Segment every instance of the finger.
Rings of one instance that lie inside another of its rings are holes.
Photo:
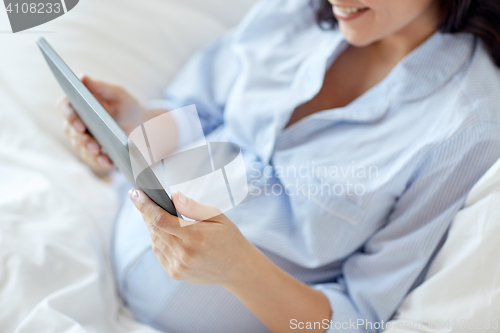
[[[209,221],[213,218],[222,214],[222,212],[216,207],[211,205],[200,203],[193,199],[186,196],[177,190],[172,193],[172,200],[175,206],[179,213],[187,217],[199,221],[203,221],[218,222],[220,221]]]
[[[167,232],[180,238],[184,235],[184,233],[179,223],[178,217],[171,215],[161,208],[155,203],[145,194],[141,191],[135,190],[129,191],[129,196],[143,216],[144,220],[154,229],[159,228],[166,232]]]
[[[101,151],[100,145],[90,136],[86,143],[86,146],[89,151],[94,155],[99,155],[99,154]]]
[[[78,144],[79,149],[79,153],[82,158],[89,163],[90,163],[96,167],[105,169],[109,170],[113,167],[113,163],[108,156],[100,152],[100,147],[93,139],[90,135],[84,135],[84,139]]]
[[[160,242],[156,241],[152,241],[151,245],[152,249],[153,252],[163,267],[170,267],[170,256],[171,256],[168,249],[165,245]]]
[[[77,115],[72,106],[68,101],[67,103],[63,103],[65,104],[66,116],[69,124],[73,127],[79,132],[81,133],[85,133],[87,129],[83,122],[78,115]]]
[[[84,149],[89,152],[91,156],[95,156],[99,155],[101,151],[101,147],[100,146],[90,134],[86,133],[87,134],[79,134],[78,140],[79,138],[79,140],[78,144]]]
[[[98,152],[94,154],[93,152],[88,149],[88,143],[89,143],[91,139],[90,135],[77,133],[75,136],[75,140],[74,140],[76,148],[80,155],[81,156],[87,160],[90,159],[94,159],[96,155],[100,154],[98,150]]]
[[[64,120],[63,123],[63,129],[64,133],[68,136],[70,135],[70,132],[71,126],[70,126],[68,121],[66,120]]]
[[[90,140],[90,136],[85,134],[84,135],[77,133],[73,128],[71,131],[77,134],[72,134],[70,137],[73,148],[81,158],[87,163],[95,167],[99,167],[96,162],[97,156],[87,149],[86,143]]]
[[[69,124],[68,132],[71,140],[74,147],[78,152],[87,154],[91,155],[98,155],[100,151],[100,148],[90,134],[86,133],[81,133]]]
[[[105,154],[101,153],[100,147],[90,134],[83,134],[76,131],[66,120],[63,125],[64,131],[69,137],[73,148],[84,161],[90,164],[95,167],[110,170],[113,166],[113,164],[109,157]]]
[[[86,127],[74,110],[67,98],[63,98],[58,101],[57,106],[58,109],[63,116],[68,122],[69,124],[75,128],[78,132],[83,133],[86,131]]]
[[[80,75],[80,79],[84,85],[88,88],[90,92],[98,97],[101,97],[105,99],[112,100],[118,100],[122,97],[124,92],[121,87],[93,79],[86,75]]]
[[[88,135],[89,134],[82,133],[78,131],[70,124],[66,122],[64,125],[64,129],[70,140],[74,148],[78,151],[81,149],[82,144]]]
[[[177,252],[182,249],[181,242],[182,244],[182,240],[178,237],[165,231],[160,228],[153,228],[148,225],[148,231],[149,231],[152,242],[161,242],[166,245],[169,249],[169,253],[173,254]]]
[[[158,228],[154,230],[152,228],[148,227],[149,232],[152,244],[152,245],[157,247],[164,255],[168,257],[172,256],[179,251],[180,247],[179,238],[173,235],[167,233]]]
[[[168,256],[169,254],[169,249],[168,245],[163,242],[158,236],[152,229],[148,227],[150,237],[151,241],[151,244],[153,248],[157,248],[163,255]]]
[[[71,106],[71,105],[67,97],[61,97],[56,103],[56,107],[63,117],[69,121],[73,121],[73,118],[76,114]]]
[[[81,74],[78,76],[81,81],[86,84],[87,88],[93,93],[94,96],[97,100],[108,112],[112,111],[112,107],[114,102],[98,93],[97,82],[100,82],[95,80],[94,80],[87,76],[83,74]],[[92,87],[93,91],[92,91],[88,87]]]
[[[95,140],[90,134],[82,134],[74,130],[72,131],[70,130],[76,141],[74,148],[78,151],[81,157],[86,161],[92,164],[97,167],[106,169],[110,169],[113,167],[113,163],[107,154],[102,153],[100,145]]]
[[[106,169],[112,169],[114,165],[110,158],[108,156],[104,154],[101,154],[97,156],[96,160],[96,164],[100,167]]]

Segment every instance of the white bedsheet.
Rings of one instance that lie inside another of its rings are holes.
[[[455,217],[447,239],[431,266],[424,283],[407,296],[393,321],[394,329],[387,330],[391,333],[408,332],[423,332],[427,333],[500,331],[500,211],[500,161],[497,161],[475,186],[470,193],[464,207]],[[398,330],[398,325],[403,328]]]
[[[149,328],[135,321],[123,307],[116,292],[108,257],[110,230],[118,203],[114,190],[95,177],[70,151],[60,128],[62,118],[55,112],[54,101],[61,93],[34,43],[38,35],[32,32],[18,35],[0,34],[0,332],[155,332]],[[74,10],[57,20],[34,30],[41,31],[76,72],[84,71],[99,78],[121,83],[141,99],[155,98],[191,53],[235,23],[255,0],[215,0],[211,3],[204,0],[82,0]],[[478,184],[454,223],[448,240],[429,273],[428,280],[408,297],[400,309],[394,323],[408,321],[422,323],[455,315],[459,319],[489,319],[500,313],[500,275],[498,262],[500,225],[500,162]],[[0,32],[9,29],[4,10],[0,10]],[[442,331],[424,327],[413,331],[429,332]]]
[[[99,79],[120,83],[141,100],[156,98],[181,66],[196,49],[214,39],[238,21],[255,0],[219,0],[209,3],[205,0],[82,0],[71,12],[49,23],[15,35],[6,33],[10,28],[5,10],[0,8],[0,332],[155,332],[131,317],[123,307],[116,293],[108,254],[110,229],[117,209],[117,199],[113,190],[94,176],[71,152],[61,129],[62,119],[55,109],[55,101],[62,93],[35,44],[36,39],[43,35],[77,74],[83,71]]]
[[[135,322],[120,307],[106,253],[110,228],[117,208],[117,202],[114,191],[95,176],[55,141],[40,130],[20,112],[11,112],[6,100],[2,100],[0,120],[0,332],[152,332],[152,330]]]

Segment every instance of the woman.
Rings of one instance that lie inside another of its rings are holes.
[[[122,88],[82,77],[84,83],[128,133],[143,122],[167,111],[195,103],[208,141],[231,141],[242,147],[252,191],[246,201],[225,215],[176,191],[171,197],[180,213],[197,221],[208,214],[217,216],[184,228],[140,191],[129,192],[135,208],[125,205],[116,226],[114,254],[116,276],[123,299],[139,319],[167,332],[283,332],[305,327],[317,331],[379,331],[394,314],[402,300],[423,278],[427,267],[444,240],[447,229],[472,186],[500,156],[500,59],[500,4],[490,0],[334,0],[310,3],[306,0],[266,0],[256,5],[239,27],[193,57],[166,92],[164,98],[143,108]],[[76,150],[93,166],[109,169],[112,165],[65,99],[59,104],[67,119],[66,130]],[[166,131],[172,134],[169,150],[193,141],[188,119],[171,117]],[[306,173],[282,171],[305,169],[314,171]]]

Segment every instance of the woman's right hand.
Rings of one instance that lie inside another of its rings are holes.
[[[81,76],[80,79],[93,95],[115,120],[122,129],[128,134],[143,122],[143,110],[137,100],[121,87],[98,81],[92,79],[87,76]],[[68,99],[65,97],[57,102],[58,109],[65,119],[64,124],[64,131],[69,136],[73,148],[86,163],[98,170],[110,170],[113,166],[111,159],[102,150],[100,146],[97,142],[87,130],[86,126],[76,113]]]

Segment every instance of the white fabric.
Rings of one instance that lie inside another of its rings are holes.
[[[13,35],[4,33],[10,29],[5,11],[0,10],[0,315],[0,332],[155,332],[150,328],[136,322],[122,306],[116,292],[107,254],[111,223],[117,209],[117,199],[113,190],[98,179],[71,154],[61,129],[61,118],[55,110],[54,101],[62,94],[35,45],[35,40],[43,34],[76,72],[83,71],[97,78],[122,84],[142,100],[158,97],[167,83],[194,50],[216,37],[237,21],[255,0],[169,0],[82,0],[75,9],[59,19],[26,32]],[[490,320],[500,313],[500,278],[498,261],[500,226],[500,162],[472,190],[465,209],[459,213],[452,227],[449,238],[430,270],[427,281],[410,295],[402,305],[397,317],[400,322],[414,321],[421,323],[443,318]],[[437,331],[423,327],[425,332]]]
[[[447,240],[430,268],[425,282],[409,295],[401,306],[393,323],[394,327],[386,332],[463,332],[491,330],[496,331],[500,329],[500,264],[498,259],[500,252],[500,161],[498,161],[473,188],[463,209],[456,215]],[[496,321],[497,329],[493,329]]]
[[[72,11],[56,20],[23,33],[11,34],[6,12],[0,8],[0,289],[0,332],[155,332],[132,318],[122,306],[116,292],[108,254],[110,228],[118,207],[115,192],[91,173],[71,152],[61,129],[62,119],[56,111],[55,102],[62,93],[34,42],[43,34],[76,73],[84,72],[99,79],[122,84],[142,101],[159,97],[162,90],[180,67],[196,49],[211,41],[237,22],[255,0],[220,0],[208,2],[204,0],[82,0]]]

